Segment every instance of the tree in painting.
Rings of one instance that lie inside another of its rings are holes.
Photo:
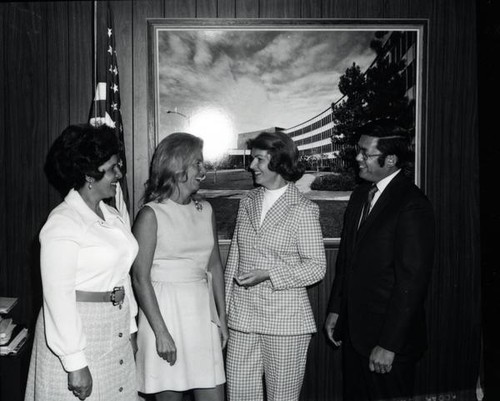
[[[354,128],[374,119],[389,117],[398,121],[400,125],[413,132],[415,123],[414,108],[414,100],[409,100],[406,94],[407,87],[406,83],[407,75],[405,71],[407,66],[405,60],[401,58],[392,62],[384,49],[384,38],[388,32],[377,32],[370,46],[377,53],[377,57],[371,66],[363,73],[358,65],[353,63],[340,78],[338,87],[343,96],[340,100],[332,104],[332,108],[334,125],[332,139],[333,143],[342,144],[342,149],[339,154],[346,173],[355,174],[356,160],[356,145],[357,139],[354,134]]]

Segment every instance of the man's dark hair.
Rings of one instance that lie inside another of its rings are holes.
[[[377,148],[382,154],[378,159],[380,166],[384,166],[385,158],[389,155],[395,155],[397,158],[396,167],[401,168],[405,166],[410,161],[411,149],[408,130],[397,124],[393,119],[384,119],[372,120],[356,129],[355,132],[358,137],[364,135],[378,138]]]

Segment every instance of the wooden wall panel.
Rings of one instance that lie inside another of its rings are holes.
[[[218,0],[217,5],[217,17],[220,18],[235,18],[236,16],[236,0]]]
[[[300,18],[301,14],[301,8],[300,1],[274,0],[260,0],[259,18]]]
[[[47,61],[50,66],[47,72],[47,98],[51,100],[47,102],[48,111],[47,114],[48,120],[47,143],[49,147],[69,123],[70,119],[70,106],[68,101],[69,95],[69,56],[68,52],[69,40],[69,25],[68,14],[69,10],[67,2],[54,2],[52,3],[47,3]],[[54,208],[61,200],[61,196],[53,187],[49,186],[49,209]]]
[[[389,0],[391,1],[386,0],[384,3],[384,18],[407,18],[409,15],[409,4],[410,0]]]
[[[165,0],[165,18],[192,18],[196,17],[196,0]]]
[[[357,14],[357,1],[345,0],[323,0],[322,13],[322,18],[334,18],[343,19],[352,18],[356,18]]]
[[[7,212],[7,245],[8,253],[6,264],[9,270],[8,279],[10,283],[8,290],[9,295],[20,297],[19,304],[14,310],[13,316],[19,321],[25,323],[29,322],[32,316],[31,306],[32,298],[31,270],[35,267],[39,256],[35,254],[38,231],[45,217],[48,206],[48,186],[43,173],[44,156],[47,150],[46,134],[47,130],[47,73],[45,8],[38,3],[10,3],[7,13],[5,44],[4,50],[8,56],[5,74],[6,96],[8,100],[5,111],[6,169],[8,173],[4,190],[8,189],[5,207]]]
[[[409,3],[408,8],[409,6],[408,14],[410,18],[429,18],[430,14],[429,10],[432,6],[432,2],[427,0],[409,0]]]
[[[49,184],[42,170],[46,157],[49,148],[62,131],[69,123],[70,118],[69,91],[69,65],[68,42],[69,37],[68,4],[64,2],[46,3],[46,17],[42,23],[46,26],[46,38],[42,36],[41,40],[46,48],[46,56],[43,61],[46,65],[46,84],[45,93],[41,93],[40,96],[46,106],[47,129],[38,133],[40,140],[44,142],[44,146],[37,150],[40,160],[40,180],[46,187],[45,201],[40,212],[40,227],[44,223],[51,209],[61,202],[62,198],[56,189]],[[42,292],[39,259],[39,243],[38,238],[33,238],[31,250],[31,306],[32,316],[30,320],[34,322],[42,303]],[[30,62],[43,62],[33,55]]]
[[[434,272],[429,299],[431,348],[435,352],[429,352],[423,362],[431,369],[435,369],[435,375],[428,375],[428,388],[436,388],[441,392],[466,390],[473,386],[478,372],[480,301],[480,274],[475,266],[479,266],[478,230],[477,217],[479,213],[478,189],[477,130],[477,106],[476,41],[474,25],[475,7],[473,2],[434,1],[430,16],[429,73],[429,90],[426,189],[435,207],[438,227],[436,268]],[[439,368],[443,360],[452,368],[448,371]]]
[[[199,18],[216,18],[217,16],[217,9],[218,1],[216,0],[207,0],[203,1],[197,1],[196,6],[196,17]]]
[[[83,123],[88,121],[91,103],[93,98],[93,38],[93,2],[87,1],[68,1],[69,13],[69,41],[68,45],[69,61],[69,87],[70,123]]]
[[[147,18],[160,18],[164,17],[164,5],[162,1],[156,0],[149,0],[147,1],[133,2],[133,47],[134,51],[133,56],[133,111],[134,115],[133,124],[133,131],[129,134],[133,136],[134,168],[133,174],[134,176],[134,207],[131,213],[132,219],[136,214],[143,194],[144,184],[148,174],[149,155],[147,110],[148,108],[148,81],[147,76],[148,72],[147,67],[148,54],[147,25]],[[168,13],[170,18],[173,14]]]
[[[10,282],[8,274],[9,270],[7,264],[7,212],[6,205],[8,193],[6,185],[7,181],[6,154],[7,137],[6,133],[5,110],[7,97],[6,94],[6,79],[0,79],[0,134],[0,150],[0,294],[6,294]],[[6,21],[8,5],[5,3],[0,3],[0,49],[4,49],[5,42]],[[6,77],[5,72],[6,63],[5,52],[0,50],[0,77]]]
[[[237,18],[257,18],[259,15],[259,0],[235,0],[235,13]]]
[[[384,0],[358,0],[357,11],[357,18],[367,18],[374,19],[383,18],[384,16],[383,8]]]
[[[322,3],[321,0],[302,0],[301,3],[301,18],[321,18],[322,7]]]
[[[491,101],[491,93],[497,93],[500,88],[500,83],[498,79],[498,63],[492,54],[500,48],[500,3],[487,0],[480,0],[476,2],[478,9],[478,45],[479,113],[480,179],[481,217],[481,251],[482,299],[482,324],[481,329],[483,338],[483,383],[486,387],[485,400],[500,400],[500,367],[498,363],[500,330],[498,319],[500,312],[500,263],[498,263],[498,238],[500,238],[500,215],[497,205],[497,198],[492,189],[492,184],[497,182],[498,176],[496,167],[500,158],[500,149],[492,138],[492,127],[496,127],[498,119],[498,108],[496,102]]]

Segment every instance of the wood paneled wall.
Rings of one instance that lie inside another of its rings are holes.
[[[421,396],[440,393],[468,400],[474,389],[478,371],[480,351],[480,306],[477,93],[476,84],[476,33],[475,2],[470,0],[150,0],[132,1],[111,1],[114,12],[121,86],[122,109],[131,193],[136,213],[148,169],[147,72],[147,19],[165,17],[218,18],[425,18],[429,20],[427,107],[424,188],[435,207],[438,227],[436,262],[428,301],[430,342],[428,351],[420,365],[417,385]],[[38,233],[49,212],[61,200],[45,179],[43,166],[48,148],[66,125],[87,120],[93,90],[92,57],[93,1],[59,1],[55,2],[13,2],[0,4],[0,170],[0,295],[21,297],[21,304],[15,308],[15,319],[31,324],[36,316],[41,300],[38,258]],[[341,380],[340,353],[327,346],[323,335],[319,332],[313,340],[303,394],[303,400],[340,400]],[[336,251],[335,247],[328,249],[329,271],[323,283],[312,288],[310,292],[319,327],[324,319],[326,302],[333,277]]]

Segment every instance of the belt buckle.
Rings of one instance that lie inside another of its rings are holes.
[[[113,306],[117,306],[123,304],[124,296],[124,287],[120,286],[121,287],[114,287],[113,291],[110,294],[110,301],[112,302]],[[121,297],[119,296],[121,293]],[[117,295],[118,293],[118,297]]]

